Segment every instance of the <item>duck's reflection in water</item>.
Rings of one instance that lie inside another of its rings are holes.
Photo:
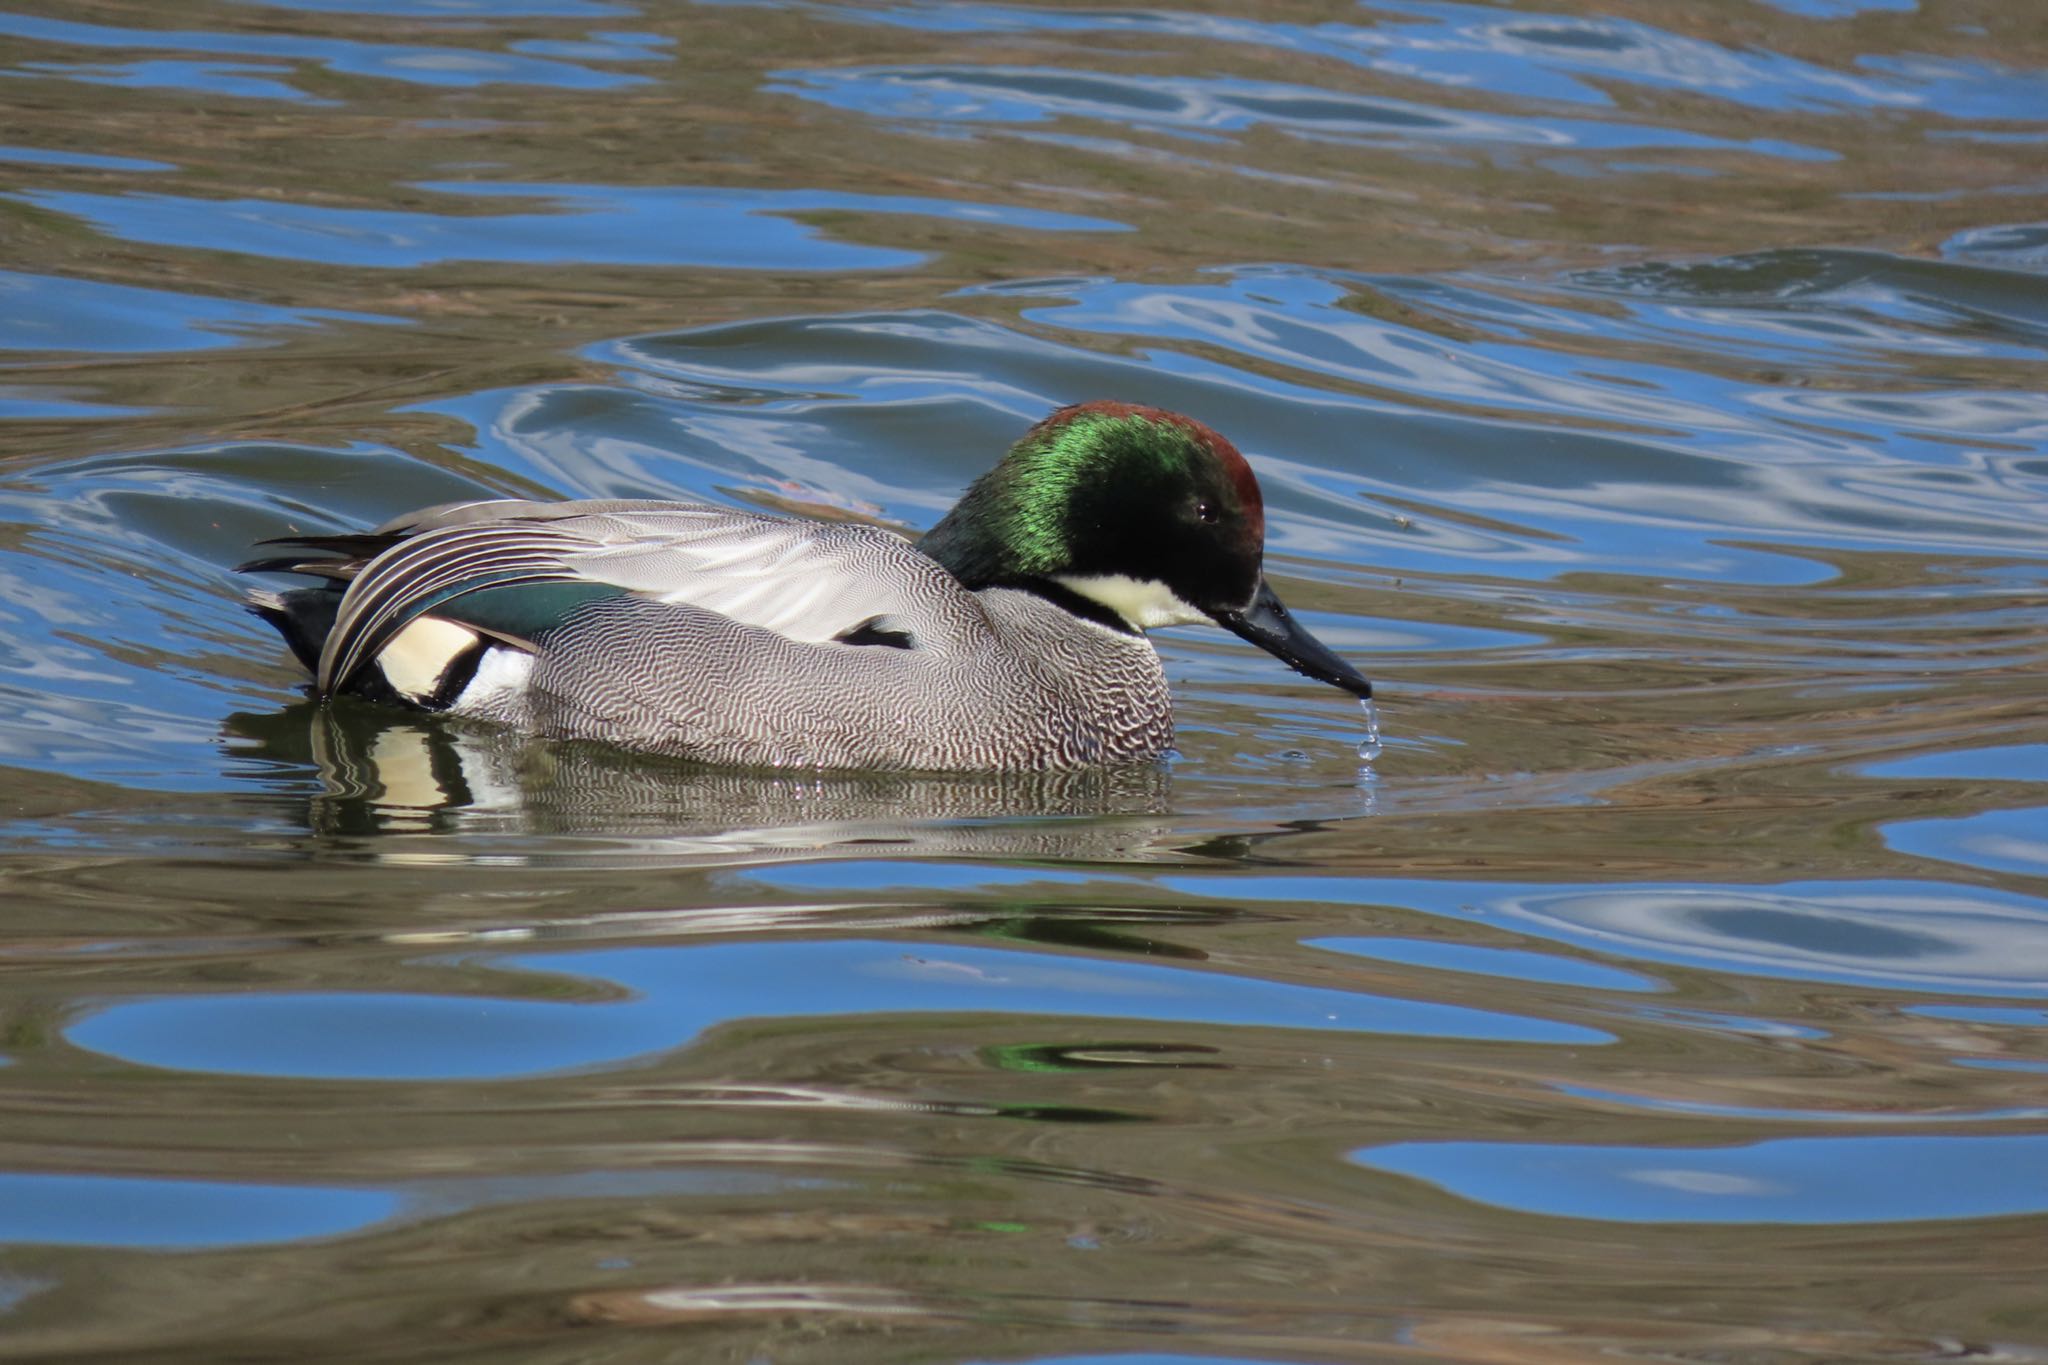
[[[229,718],[224,738],[238,759],[263,765],[270,779],[304,795],[305,828],[333,841],[332,848],[386,861],[611,861],[622,857],[694,863],[869,853],[886,857],[945,855],[1130,859],[1164,846],[1171,777],[1163,763],[1033,774],[846,773],[712,768],[590,744],[543,741],[495,728],[342,701],[326,705],[304,702],[270,714],[241,713]]]

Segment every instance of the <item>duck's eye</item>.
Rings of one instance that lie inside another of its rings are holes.
[[[1200,522],[1212,524],[1218,521],[1219,517],[1218,510],[1214,503],[1206,500],[1199,500],[1195,506],[1195,513]]]

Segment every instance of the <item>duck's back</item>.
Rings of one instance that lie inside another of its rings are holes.
[[[1028,591],[970,591],[911,544],[879,527],[789,520],[688,503],[489,503],[429,510],[387,525],[367,539],[317,653],[323,690],[360,690],[562,738],[596,740],[718,763],[862,768],[1041,769],[1156,757],[1171,741],[1171,703],[1156,654],[1146,639],[1082,619]]]

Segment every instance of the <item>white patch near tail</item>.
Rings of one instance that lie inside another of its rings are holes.
[[[375,660],[392,689],[413,702],[425,703],[435,695],[454,660],[478,643],[480,635],[464,626],[430,616],[419,617],[396,634],[379,652]]]
[[[507,647],[488,647],[470,682],[451,704],[450,711],[460,714],[487,708],[491,711],[501,710],[504,704],[524,691],[534,663],[533,655]]]

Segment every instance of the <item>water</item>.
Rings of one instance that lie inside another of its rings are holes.
[[[2030,8],[1929,0],[1726,0],[1681,7],[1416,3],[1099,10],[1061,5],[646,4],[638,0],[206,0],[167,8],[69,0],[0,14],[9,114],[0,149],[0,878],[0,1358],[30,1360],[1249,1362],[2048,1359],[2048,454],[2048,40]],[[1105,395],[1186,410],[1232,437],[1261,472],[1279,595],[1374,680],[1388,739],[1347,702],[1217,629],[1161,633],[1181,712],[1170,766],[1031,779],[720,774],[343,705],[318,709],[230,571],[263,536],[352,528],[468,496],[686,496],[919,528],[1050,406]]]
[[[1357,747],[1357,756],[1361,763],[1369,765],[1381,756],[1385,748],[1381,732],[1381,724],[1376,703],[1370,698],[1360,698],[1365,735]]]

